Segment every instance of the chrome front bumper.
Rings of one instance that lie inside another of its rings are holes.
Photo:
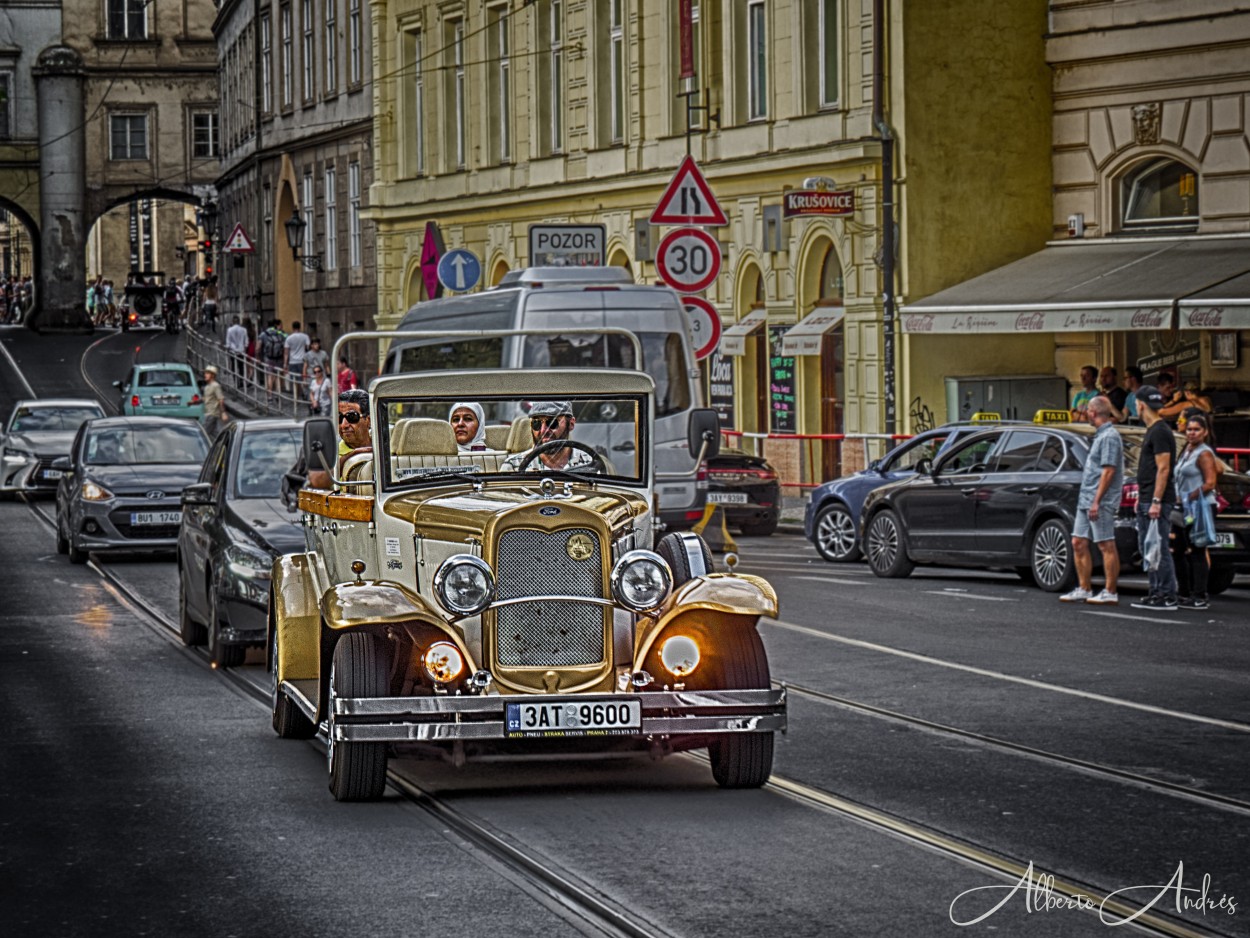
[[[335,699],[331,724],[334,742],[425,742],[522,739],[505,733],[505,710],[507,703],[579,704],[637,700],[641,702],[641,728],[628,734],[601,737],[613,740],[728,733],[785,731],[787,724],[786,706],[787,690],[782,689],[639,692],[632,694],[503,695],[365,698]],[[284,681],[281,688],[311,720],[315,718],[316,681]],[[601,738],[592,733],[581,736],[571,733],[566,738]]]

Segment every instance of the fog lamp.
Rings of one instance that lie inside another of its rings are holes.
[[[611,573],[610,582],[613,595],[620,604],[633,611],[645,611],[659,606],[667,596],[671,587],[671,572],[666,562],[656,553],[646,550],[636,550],[625,553],[617,562]]]
[[[697,667],[701,659],[700,651],[694,640],[686,636],[677,635],[667,639],[663,644],[660,651],[660,657],[664,667],[676,677],[682,678],[693,672]]]
[[[434,591],[441,605],[452,614],[465,616],[478,614],[488,606],[494,597],[495,585],[492,572],[488,564],[479,558],[468,554],[453,555],[441,564],[433,580]]]
[[[423,658],[423,665],[427,673],[435,683],[446,684],[456,679],[464,669],[464,660],[459,650],[452,644],[448,642],[435,642],[425,652]]]

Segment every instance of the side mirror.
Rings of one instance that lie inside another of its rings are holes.
[[[51,464],[50,468],[63,472],[68,471],[72,471],[73,467],[72,458],[69,456],[63,456],[55,459]]]
[[[933,463],[931,459],[926,457],[918,461],[915,466],[915,472],[919,475],[924,475],[933,476]]]
[[[334,422],[328,418],[314,417],[305,422],[303,430],[303,444],[306,470],[310,472],[321,469],[334,478],[337,459],[338,432]]]
[[[879,459],[874,459],[868,464],[867,468],[872,471],[882,472],[882,461]]]
[[[180,501],[183,506],[205,506],[213,504],[213,484],[208,482],[193,484],[184,488],[181,493]]]
[[[719,417],[713,408],[698,408],[691,411],[688,429],[688,445],[691,454],[697,457],[702,450],[704,459],[710,459],[719,454],[721,437]]]
[[[112,382],[112,386],[116,388],[120,388],[123,386],[121,380],[116,380]]]

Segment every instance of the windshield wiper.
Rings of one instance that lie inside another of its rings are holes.
[[[554,468],[544,466],[541,470],[527,469],[519,475],[527,477],[531,475],[551,475],[563,479],[570,479],[585,484],[592,485],[601,479],[599,475],[590,476],[565,468]]]

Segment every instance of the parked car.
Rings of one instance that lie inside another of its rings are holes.
[[[208,440],[199,424],[167,417],[105,417],[84,422],[75,438],[69,456],[57,459],[52,467],[62,471],[56,494],[56,543],[58,553],[68,554],[72,563],[85,563],[88,551],[172,551],[176,546],[181,515],[180,498],[182,489],[196,480],[208,449]]]
[[[280,499],[284,473],[296,463],[302,440],[301,423],[287,418],[230,422],[213,443],[196,481],[182,491],[182,518],[178,536],[179,614],[181,639],[186,646],[207,644],[213,663],[226,668],[241,664],[249,646],[263,646],[266,638],[266,618],[272,563],[280,555],[302,551],[305,541],[300,519]]]
[[[168,363],[135,364],[123,380],[114,382],[114,386],[120,389],[119,413],[129,415],[154,415],[198,419],[203,416],[204,407],[196,375],[188,364]]]
[[[786,727],[785,688],[772,688],[757,620],[777,612],[776,594],[764,579],[713,571],[708,547],[695,533],[660,534],[656,513],[656,392],[650,375],[622,368],[521,368],[484,371],[431,370],[378,377],[370,384],[372,447],[337,466],[341,491],[304,488],[298,493],[309,549],[280,557],[272,569],[268,658],[273,671],[273,727],[282,738],[310,738],[326,720],[331,791],[338,800],[376,800],[384,791],[389,753],[396,746],[465,764],[482,757],[555,755],[565,758],[707,749],[713,777],[723,788],[760,787],[771,774],[775,732]],[[467,400],[481,403],[491,424],[517,419],[535,445],[521,456],[494,449],[460,453],[446,417],[453,403]],[[616,416],[612,428],[620,445],[606,458],[566,420],[577,409]],[[685,445],[715,455],[719,438],[716,412],[693,408]],[[331,421],[314,418],[305,423],[305,464],[311,466],[338,444]],[[351,338],[373,341],[390,333],[356,333]],[[594,332],[571,329],[574,341]]]
[[[777,528],[781,504],[781,488],[777,472],[764,458],[739,449],[724,447],[715,458],[707,459],[708,481],[707,502],[724,506],[726,524],[739,528],[745,536],[765,536],[773,534]]]
[[[867,562],[877,576],[906,577],[920,562],[984,568],[1009,567],[1044,590],[1063,593],[1077,581],[1070,543],[1084,461],[1096,428],[1081,423],[1043,426],[1007,425],[981,430],[945,449],[934,459],[917,462],[914,475],[874,490],[866,499],[860,533]],[[1140,567],[1136,528],[1137,486],[1135,480],[1144,427],[1116,427],[1124,440],[1125,478],[1115,525],[1115,537],[1122,570]],[[1231,585],[1231,565],[1238,545],[1211,552],[1213,566],[1209,592],[1218,593]],[[1250,477],[1225,471],[1220,491],[1250,494]],[[1232,513],[1217,522],[1217,532],[1224,531],[1238,517]]]
[[[68,454],[75,435],[85,420],[105,416],[98,402],[87,399],[23,399],[16,403],[0,435],[0,495],[8,497],[17,492],[52,494],[62,471],[52,466],[55,460]]]
[[[822,484],[813,490],[805,514],[805,534],[825,560],[832,562],[849,562],[859,560],[862,555],[858,531],[864,501],[874,489],[914,474],[916,464],[923,459],[931,460],[944,450],[969,434],[987,428],[986,422],[956,422],[922,432],[896,446],[881,458],[870,463],[866,469]]]

